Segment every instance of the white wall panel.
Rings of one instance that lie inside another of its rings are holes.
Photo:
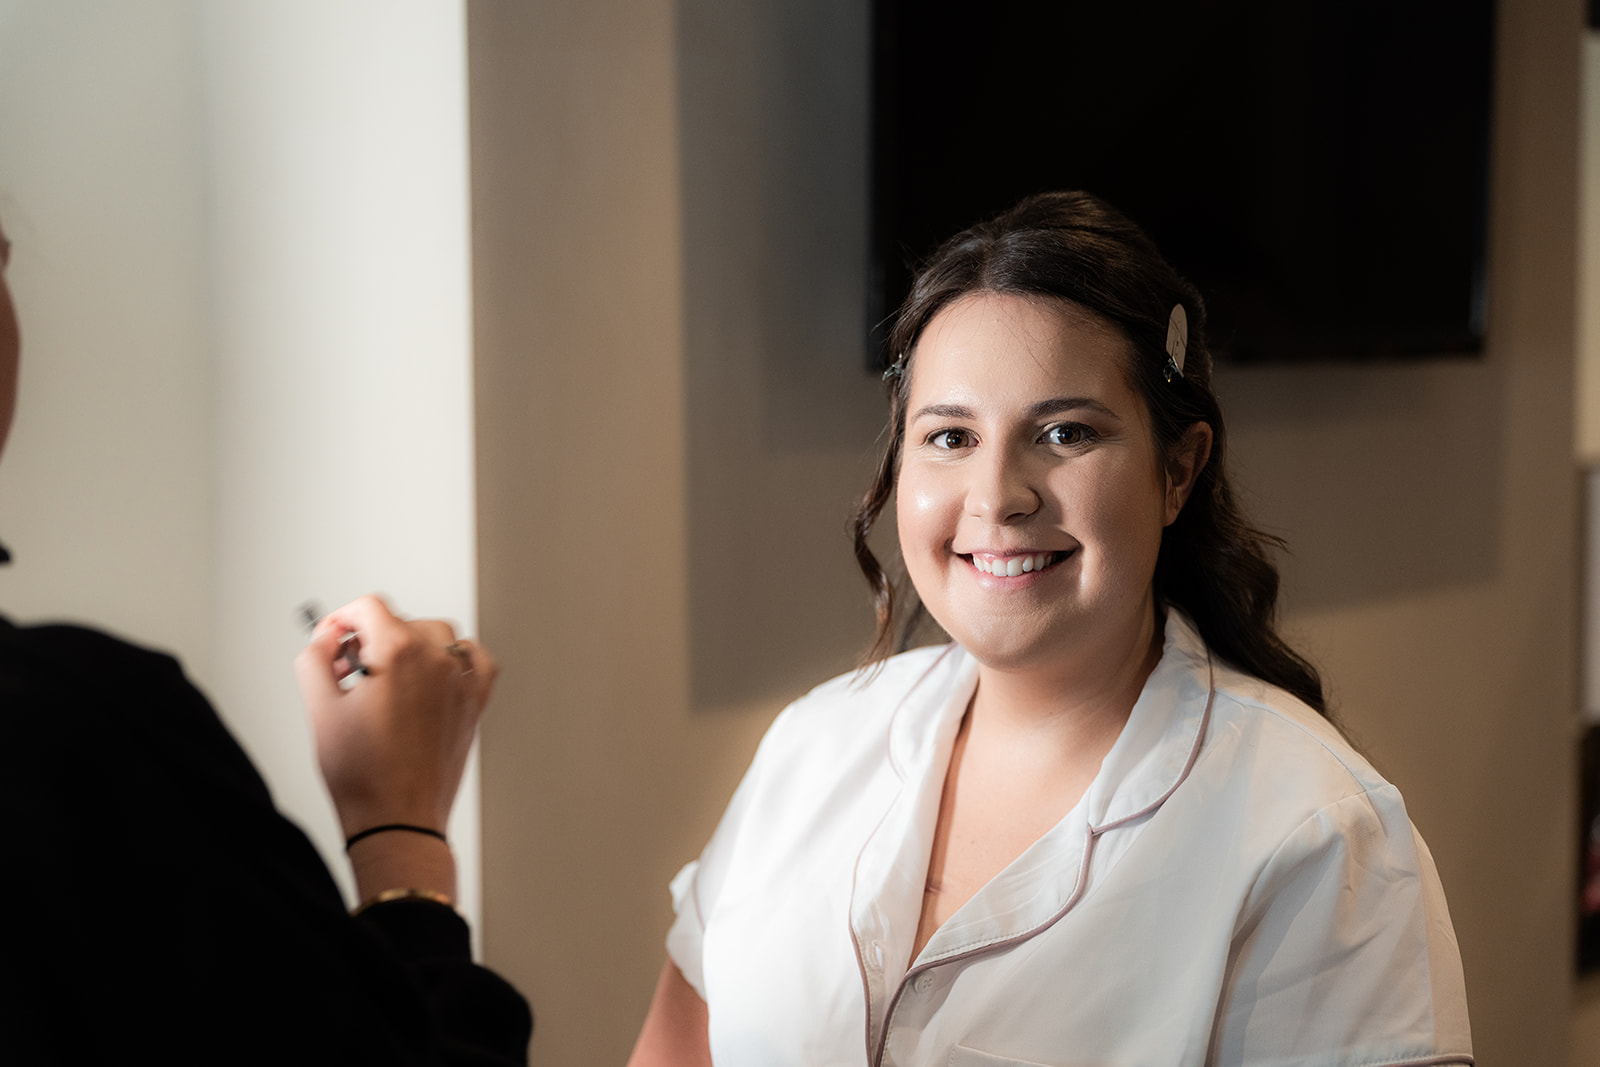
[[[427,0],[232,0],[200,7],[206,93],[217,398],[217,694],[231,724],[272,781],[281,806],[309,830],[342,876],[339,834],[314,771],[308,730],[299,711],[288,663],[304,639],[294,613],[309,598],[328,608],[369,590],[382,590],[404,614],[446,616],[473,631],[476,613],[465,105],[464,15],[460,4]],[[469,913],[478,899],[476,774],[469,774],[452,826]]]

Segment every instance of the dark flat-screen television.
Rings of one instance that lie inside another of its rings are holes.
[[[960,229],[1038,191],[1073,187],[1096,193],[1138,221],[1207,299],[1210,340],[1219,357],[1240,363],[1472,354],[1481,351],[1485,328],[1485,268],[1493,41],[1493,0],[1215,0],[1211,2],[1032,0],[875,0],[873,35],[872,251],[868,301],[877,361],[884,323],[910,288],[910,266]]]

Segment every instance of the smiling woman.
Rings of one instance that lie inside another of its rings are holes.
[[[1320,678],[1274,631],[1277,579],[1266,539],[1238,513],[1225,473],[1225,426],[1211,387],[1203,302],[1133,224],[1090,195],[1063,192],[1034,198],[951,239],[922,270],[891,334],[889,445],[857,518],[857,555],[879,602],[879,637],[866,669],[822,685],[778,716],[706,850],[676,878],[668,960],[633,1063],[802,1064],[1472,1064],[1460,960],[1436,870],[1399,797],[1326,719]],[[865,538],[893,496],[906,572],[918,598],[954,642],[889,657],[899,597]]]
[[[975,293],[953,303],[932,322],[917,346],[898,486],[899,538],[908,574],[930,612],[956,641],[987,664],[1069,677],[1119,677],[1131,703],[1158,652],[1151,602],[1152,578],[1163,529],[1176,518],[1209,451],[1210,428],[1198,422],[1171,456],[1161,455],[1141,399],[1127,381],[1128,346],[1115,329],[1061,301],[1003,293]],[[1127,655],[1131,660],[1113,667],[1105,661]]]
[[[1167,521],[1154,573],[1156,597],[1185,610],[1214,649],[1249,672],[1283,688],[1321,713],[1326,702],[1316,670],[1278,637],[1274,624],[1279,580],[1268,553],[1278,542],[1252,527],[1237,507],[1227,472],[1225,424],[1211,385],[1211,357],[1205,338],[1205,305],[1196,289],[1173,271],[1143,232],[1104,203],[1082,193],[1064,193],[1027,200],[1002,217],[952,238],[921,272],[888,340],[901,372],[890,376],[890,443],[856,517],[856,553],[878,604],[879,631],[872,658],[881,658],[894,642],[896,592],[867,545],[867,535],[896,488],[906,437],[913,359],[922,360],[924,335],[952,304],[985,292],[1052,301],[1063,314],[1076,315],[1088,330],[1110,330],[1101,342],[1118,347],[1125,383],[1136,393],[1158,448],[1174,457],[1187,450],[1186,436],[1202,431],[1208,437],[1187,505]],[[904,613],[902,643],[916,621],[916,611]]]

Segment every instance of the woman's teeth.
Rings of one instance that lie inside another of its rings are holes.
[[[1050,565],[1057,558],[1054,552],[1044,552],[1001,559],[987,559],[977,556],[972,557],[973,566],[985,573],[999,577],[1014,577],[1029,572],[1041,570]]]

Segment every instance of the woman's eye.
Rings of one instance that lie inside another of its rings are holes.
[[[1046,430],[1044,438],[1047,443],[1060,446],[1074,446],[1082,444],[1090,439],[1091,433],[1088,428],[1080,424],[1069,423],[1053,426]]]
[[[972,440],[971,436],[967,431],[950,429],[938,431],[930,436],[928,440],[934,447],[948,450],[963,449],[971,446]]]

